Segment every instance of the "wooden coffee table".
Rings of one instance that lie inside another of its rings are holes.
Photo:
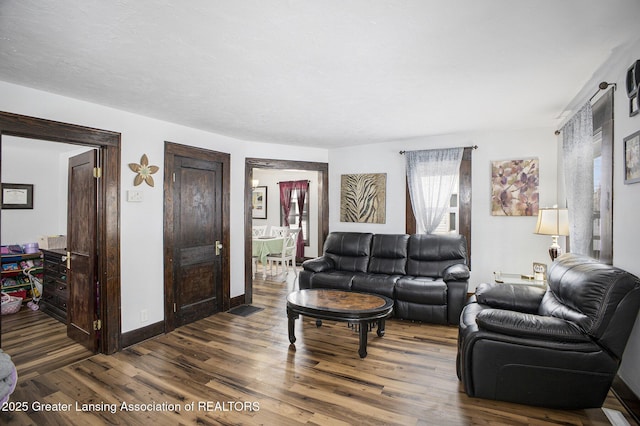
[[[287,298],[288,333],[290,343],[294,344],[296,340],[294,333],[295,321],[300,315],[316,318],[316,326],[322,326],[322,319],[347,322],[359,326],[359,357],[364,358],[367,354],[367,335],[371,325],[377,322],[377,336],[382,337],[385,332],[385,319],[392,314],[394,301],[384,296],[340,290],[324,289],[306,289],[290,293]]]

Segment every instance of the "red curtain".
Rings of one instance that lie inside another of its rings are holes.
[[[289,226],[289,214],[291,206],[291,194],[294,187],[295,182],[291,181],[287,181],[283,182],[279,182],[280,192],[280,202],[283,209],[284,215],[284,226]]]
[[[284,226],[290,226],[289,219],[289,215],[291,207],[291,197],[293,190],[296,190],[298,207],[299,221],[298,225],[300,230],[298,233],[296,245],[296,258],[300,259],[304,257],[304,240],[302,228],[302,217],[308,191],[309,184],[309,180],[302,180],[298,181],[287,181],[279,182],[280,190],[280,202],[283,210],[284,220]]]
[[[299,221],[299,229],[296,253],[296,257],[300,259],[304,257],[304,242],[302,226],[302,220],[304,208],[308,191],[309,184],[309,180],[303,180],[294,182],[294,187],[297,191],[298,211],[300,220]]]

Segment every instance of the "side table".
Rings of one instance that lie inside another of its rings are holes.
[[[494,283],[504,284],[523,285],[536,286],[546,288],[547,284],[546,280],[537,280],[531,275],[508,273],[494,272]]]

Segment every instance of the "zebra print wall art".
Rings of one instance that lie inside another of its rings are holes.
[[[368,223],[386,223],[386,173],[378,173],[376,174],[351,174],[341,175],[341,190],[340,221],[345,222]]]

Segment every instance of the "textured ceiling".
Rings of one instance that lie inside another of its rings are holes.
[[[616,50],[637,39],[640,7],[638,0],[545,0],[529,1],[497,0],[256,0],[250,1],[180,0],[80,0],[1,0],[0,5],[0,80],[10,82],[247,140],[326,147],[411,139],[430,135],[464,131],[551,126],[593,74]]]

